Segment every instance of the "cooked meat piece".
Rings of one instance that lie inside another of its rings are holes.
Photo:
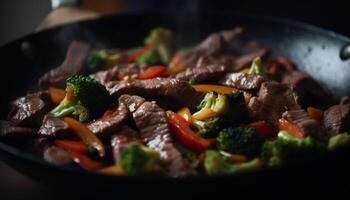
[[[25,139],[36,136],[35,135],[35,131],[33,129],[29,128],[22,127],[16,126],[13,122],[0,120],[0,138],[13,139]]]
[[[238,37],[243,33],[243,29],[240,27],[238,27],[231,30],[227,30],[216,33],[214,33],[209,36],[204,40],[197,46],[189,50],[184,52],[179,55],[179,61],[183,64],[185,68],[191,68],[195,67],[197,62],[199,58],[203,56],[206,57],[214,57],[219,55],[223,51],[225,47],[224,47],[228,42],[232,41]]]
[[[62,88],[65,86],[66,79],[73,75],[83,73],[86,69],[86,59],[90,51],[90,45],[82,42],[73,41],[69,46],[67,52],[66,57],[63,63],[57,67],[51,70],[42,76],[39,80],[39,88],[46,89],[51,86]]]
[[[236,72],[241,70],[246,67],[249,67],[253,59],[259,56],[260,57],[264,57],[268,54],[269,50],[265,48],[260,48],[255,51],[245,54],[242,55],[235,60],[232,64],[228,65],[229,66],[228,69],[229,72]]]
[[[176,103],[180,106],[187,106],[193,109],[199,104],[203,97],[203,94],[194,90],[188,82],[176,79],[166,78],[156,78],[154,79],[143,80],[121,81],[113,81],[106,84],[106,87],[110,94],[117,97],[123,94],[138,95],[145,97],[154,98],[160,97],[165,99]]]
[[[35,93],[26,95],[15,100],[10,104],[10,111],[8,115],[8,119],[18,125],[23,126],[40,126],[42,122],[44,116],[49,110],[53,108],[53,104],[52,103],[49,95],[47,91],[42,91]]]
[[[120,154],[122,149],[131,143],[134,142],[139,139],[139,137],[138,132],[127,126],[123,126],[115,135],[112,135],[111,140],[111,145],[113,149],[112,151],[115,164],[119,164],[120,160]]]
[[[262,83],[266,82],[267,80],[262,77],[258,75],[251,74],[237,73],[228,73],[224,78],[219,81],[220,84],[228,86],[233,87],[240,90],[245,90],[250,92],[254,92],[258,91]]]
[[[46,148],[43,153],[44,160],[52,164],[60,166],[67,165],[68,165],[73,162],[72,161],[70,154],[70,153],[61,148],[55,146],[51,146],[51,147]]]
[[[326,110],[325,110],[324,114],[323,121],[324,126],[330,135],[335,135],[346,131],[350,131],[350,103],[345,103],[341,104],[332,106]]]
[[[123,75],[138,74],[140,71],[140,67],[134,64],[127,64],[125,65],[117,65],[114,67],[110,69],[96,72],[96,73],[89,75],[103,85],[105,85],[107,82],[116,80],[118,79],[118,75]]]
[[[252,118],[263,120],[265,120],[276,127],[280,118],[285,111],[293,110],[297,110],[301,109],[297,103],[290,88],[287,84],[283,84],[275,82],[264,82],[262,84],[257,97],[252,97],[248,105],[248,108],[250,112]]]
[[[158,106],[154,103],[150,102],[144,102],[133,114],[134,120],[137,126],[140,131],[140,136],[146,143],[149,147],[160,153],[161,158],[169,167],[169,175],[176,177],[180,177],[188,175],[193,175],[194,171],[190,168],[188,164],[179,151],[174,145],[171,136],[170,130],[169,128],[165,111]]]
[[[349,104],[350,103],[350,99],[349,96],[345,96],[341,98],[340,104]]]
[[[87,126],[88,130],[89,129],[95,134],[99,137],[102,138],[107,137],[114,133],[124,124],[128,117],[129,112],[127,107],[123,104],[119,104],[119,105],[116,111],[110,116],[101,118],[89,123]]]
[[[306,106],[312,105],[320,107],[328,106],[326,105],[329,104],[329,99],[330,95],[326,92],[320,84],[309,76],[302,72],[298,71],[293,71],[289,73],[286,73],[282,78],[282,83],[286,83],[290,84],[293,91],[295,93],[297,102],[301,105]]]
[[[69,137],[72,135],[73,131],[64,121],[58,118],[57,118],[50,114],[46,114],[43,120],[43,122],[41,126],[38,131],[38,135],[41,137],[64,138]]]
[[[123,95],[119,97],[119,104],[124,104],[128,109],[131,113],[135,111],[135,110],[145,102],[145,99],[139,96],[132,95],[134,96],[128,95]]]
[[[309,114],[304,110],[302,109],[298,109],[300,110],[293,110],[287,111],[282,114],[282,118],[286,120],[296,126],[300,131],[304,137],[309,136],[315,137],[316,138],[320,138],[322,137],[321,133],[320,128],[316,120],[310,118]]]
[[[218,80],[225,75],[226,71],[226,67],[222,65],[207,65],[209,66],[204,66],[196,68],[188,68],[184,71],[177,74],[176,77],[177,79],[185,81],[194,80],[197,82],[214,82]]]

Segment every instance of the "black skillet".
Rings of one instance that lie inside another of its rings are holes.
[[[318,80],[337,98],[346,95],[350,95],[350,59],[346,60],[350,51],[345,46],[350,43],[350,39],[330,31],[304,24],[286,20],[240,14],[219,14],[215,13],[175,15],[167,14],[148,14],[128,14],[103,18],[95,20],[72,24],[29,35],[6,45],[0,48],[1,74],[1,102],[0,107],[1,119],[5,118],[7,111],[7,103],[15,97],[23,95],[27,89],[35,89],[37,77],[62,62],[68,45],[72,40],[80,40],[89,42],[98,47],[117,47],[126,48],[136,46],[142,43],[143,38],[151,28],[158,26],[165,26],[175,31],[177,37],[176,42],[178,46],[188,46],[196,43],[212,32],[230,28],[240,25],[247,29],[247,39],[254,39],[272,50],[273,55],[281,55],[289,57],[299,68]],[[327,154],[324,158],[293,166],[225,177],[210,178],[206,177],[201,177],[178,179],[147,177],[113,177],[85,172],[80,170],[51,166],[39,158],[15,148],[4,141],[0,141],[0,159],[19,171],[56,189],[80,189],[95,194],[97,189],[105,189],[115,192],[148,197],[157,196],[157,192],[171,192],[171,196],[206,195],[212,194],[216,195],[225,194],[233,197],[239,194],[299,194],[305,192],[321,194],[344,193],[349,184],[344,184],[338,180],[348,180],[350,174],[349,169],[349,151],[345,151]]]

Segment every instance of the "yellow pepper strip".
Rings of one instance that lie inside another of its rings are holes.
[[[111,165],[113,166],[106,167],[102,169],[101,169],[97,172],[104,174],[113,175],[117,175],[119,176],[124,175],[124,170],[122,166],[120,165]]]
[[[64,122],[68,124],[69,127],[73,129],[76,134],[81,138],[83,142],[89,146],[95,147],[94,148],[98,151],[100,156],[103,157],[105,154],[105,148],[103,144],[97,136],[88,129],[85,125],[78,121],[72,118],[68,117],[64,117],[63,120]]]
[[[250,69],[249,68],[245,68],[240,71],[240,72],[244,74],[248,74],[248,73]]]
[[[215,111],[209,108],[204,109],[202,112],[201,112],[197,114],[196,112],[194,115],[191,116],[195,119],[198,120],[203,120],[213,117],[214,117],[218,114]]]
[[[237,154],[231,154],[230,157],[230,159],[236,163],[240,163],[245,162],[247,161],[247,157],[243,155]]]
[[[182,117],[190,124],[192,124],[193,120],[192,116],[188,107],[184,107],[178,111],[177,114],[178,114]]]
[[[197,84],[192,86],[196,91],[203,92],[214,92],[222,94],[228,94],[238,90],[231,87],[223,86],[219,85],[203,84]]]
[[[242,93],[244,94],[245,103],[248,105],[251,98],[252,98],[252,94],[251,94],[247,92]]]
[[[52,87],[51,86],[48,90],[50,97],[52,101],[55,105],[58,105],[64,98],[66,94],[65,90],[58,88]]]

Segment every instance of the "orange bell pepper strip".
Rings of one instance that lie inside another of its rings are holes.
[[[155,45],[154,44],[150,44],[148,45],[140,48],[135,50],[136,51],[133,51],[127,55],[127,57],[125,61],[125,63],[131,63],[133,62],[139,57],[149,50],[155,47]]]
[[[142,80],[155,78],[160,76],[166,71],[166,67],[162,66],[151,66],[149,67],[143,72],[138,75],[138,79],[141,79]]]
[[[196,91],[201,92],[206,92],[204,93],[210,92],[214,92],[222,94],[228,94],[238,90],[231,87],[223,86],[219,85],[203,84],[195,84],[197,85],[192,85],[192,86]]]
[[[178,73],[184,70],[185,69],[184,64],[180,59],[182,54],[183,54],[183,52],[179,52],[175,54],[170,61],[167,70],[165,74],[168,75],[173,75]]]
[[[323,111],[319,109],[309,106],[307,109],[307,111],[310,117],[311,118],[315,120],[319,123],[322,123],[323,117]]]
[[[179,115],[175,113],[168,113],[168,122],[171,130],[177,140],[183,145],[189,149],[197,153],[200,153],[204,151],[211,145],[211,141],[210,141],[206,139],[202,138],[192,131],[188,125],[188,123]]]
[[[192,117],[197,120],[203,120],[213,117],[217,116],[217,113],[213,110],[209,108],[205,108],[204,110],[197,114],[198,113],[193,114]]]
[[[247,157],[243,155],[237,154],[230,154],[230,158],[233,162],[238,163],[242,163],[247,161]]]
[[[101,163],[97,162],[82,154],[77,153],[75,152],[71,152],[71,156],[74,162],[76,162],[78,164],[83,168],[87,170],[92,171],[98,170],[104,167],[103,166]]]
[[[188,124],[192,124],[193,123],[193,119],[191,113],[190,114],[190,109],[187,107],[185,107],[181,109],[176,113],[178,114],[185,119],[188,123]]]
[[[99,173],[111,175],[116,175],[120,176],[125,174],[123,167],[120,165],[114,165],[112,166],[106,167],[99,170],[98,171]]]
[[[300,139],[304,138],[303,134],[302,133],[298,127],[288,121],[284,119],[279,119],[278,126],[279,130],[283,130],[288,132],[294,137]]]
[[[257,133],[258,133],[262,136],[266,138],[270,138],[276,136],[274,133],[273,128],[272,129],[271,125],[264,121],[258,121],[248,124],[248,128],[249,127],[256,129]]]
[[[66,94],[65,90],[53,87],[50,87],[48,90],[51,100],[54,104],[58,105],[64,98]]]
[[[105,154],[105,148],[103,144],[97,136],[93,133],[83,124],[77,120],[74,119],[69,117],[65,117],[64,116],[63,121],[68,124],[69,127],[73,129],[76,134],[81,138],[83,142],[89,146],[95,147],[94,148],[98,151],[100,156],[103,157]]]
[[[84,143],[80,141],[64,140],[55,140],[54,144],[59,147],[63,149],[67,150],[71,152],[81,153],[82,154],[86,152],[88,148]]]

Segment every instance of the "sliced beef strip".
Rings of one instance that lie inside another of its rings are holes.
[[[110,116],[101,118],[89,123],[87,126],[88,130],[89,129],[100,138],[104,138],[109,136],[119,130],[126,121],[128,117],[129,113],[127,106],[123,104],[119,104],[119,105],[116,111]]]
[[[179,151],[174,145],[169,128],[165,111],[158,106],[154,103],[145,101],[133,114],[133,118],[137,126],[140,131],[140,136],[146,143],[149,147],[160,153],[161,158],[168,166],[169,174],[174,177],[181,177],[189,175],[194,175],[195,172],[191,169],[189,165],[183,157]]]
[[[181,106],[187,106],[193,109],[199,104],[203,97],[203,93],[198,92],[187,82],[176,79],[170,78],[156,78],[152,79],[144,80],[120,81],[112,81],[106,84],[106,88],[112,96],[118,97],[123,94],[138,95],[149,98],[154,98],[161,97],[168,101],[172,101]]]
[[[206,66],[199,67],[193,68],[188,68],[184,71],[177,74],[176,77],[178,79],[184,81],[194,80],[199,83],[204,82],[214,82],[218,80],[226,74],[226,67],[223,65],[208,65]]]
[[[219,81],[220,84],[236,88],[236,89],[243,90],[251,92],[255,92],[259,90],[262,83],[266,82],[267,80],[262,77],[258,75],[251,74],[237,73],[228,73],[224,78]]]
[[[12,122],[8,121],[0,120],[0,138],[13,139],[27,139],[35,136],[35,132],[33,129],[24,127],[20,127],[15,124]]]
[[[320,84],[312,78],[306,74],[302,72],[298,71],[293,71],[289,73],[285,73],[285,74],[282,78],[281,82],[284,83],[290,84],[291,87],[296,96],[297,102],[301,105],[306,106],[304,107],[311,105],[319,107],[323,107],[328,105],[331,101],[330,96]]]
[[[224,50],[224,46],[231,41],[232,41],[238,37],[243,33],[243,29],[240,27],[238,27],[231,30],[227,30],[216,33],[214,33],[210,35],[197,46],[191,49],[180,54],[179,57],[180,62],[184,65],[185,68],[191,68],[195,67],[197,62],[199,58],[203,56],[208,57],[213,57],[217,56]]]
[[[297,104],[293,93],[288,85],[275,82],[263,82],[258,93],[258,97],[254,97],[250,99],[248,106],[249,111],[252,118],[261,120],[265,120],[275,127],[277,127],[278,121],[282,115],[285,111],[294,110],[298,110],[302,108]]]
[[[91,48],[89,44],[83,43],[84,42],[73,41],[69,46],[67,52],[66,57],[63,63],[57,67],[51,70],[42,76],[39,80],[39,88],[46,89],[51,86],[62,88],[65,86],[66,79],[73,75],[83,73],[86,69],[86,59],[89,53]]]
[[[341,98],[340,104],[349,104],[350,102],[350,97],[349,96],[345,96]]]
[[[54,107],[52,103],[49,95],[47,91],[41,91],[36,93],[26,95],[17,99],[10,103],[10,111],[8,115],[8,119],[16,124],[20,126],[32,126],[36,127],[41,125],[44,116],[48,111]]]
[[[320,128],[316,120],[310,118],[309,114],[304,110],[302,109],[298,109],[300,110],[293,110],[287,111],[282,114],[282,118],[295,125],[300,131],[304,137],[309,136],[311,136],[317,138],[322,138]]]
[[[72,163],[72,159],[71,158],[70,153],[63,149],[55,146],[51,146],[43,150],[43,156],[44,160],[54,165],[62,166],[71,164]]]
[[[134,96],[128,95],[121,95],[119,98],[119,104],[122,104],[126,106],[131,113],[132,113],[137,110],[137,108],[141,106],[145,101],[145,99],[139,96],[132,95]]]
[[[125,126],[122,127],[116,134],[112,135],[111,140],[111,144],[113,157],[115,164],[119,164],[120,162],[120,154],[122,149],[126,147],[130,144],[134,142],[139,139],[139,136],[137,131],[125,125]]]
[[[326,110],[325,110],[324,114],[323,121],[324,126],[329,134],[331,135],[335,135],[346,131],[350,131],[350,103],[345,103],[337,105],[332,106]]]
[[[93,78],[103,85],[105,85],[107,82],[117,80],[118,78],[118,74],[127,75],[134,74],[138,74],[140,71],[140,67],[134,64],[127,64],[123,65],[117,65],[111,69],[99,71],[89,76]]]
[[[62,120],[50,114],[46,114],[43,120],[43,122],[41,126],[38,131],[38,136],[41,137],[60,138],[65,138],[70,137],[73,135],[74,131]]]
[[[256,50],[246,54],[244,54],[240,56],[232,63],[231,64],[227,63],[229,72],[236,72],[241,70],[247,67],[249,67],[254,58],[259,57],[266,57],[269,52],[269,50],[265,48],[259,48],[261,49],[256,49]]]

